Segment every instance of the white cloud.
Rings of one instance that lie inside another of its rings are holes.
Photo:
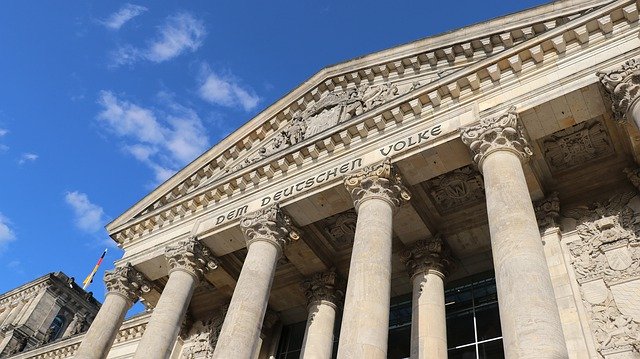
[[[235,107],[240,106],[246,111],[254,110],[260,101],[259,97],[250,87],[243,88],[235,78],[231,75],[225,76],[221,76],[206,68],[202,71],[204,75],[199,88],[199,94],[201,98],[211,103],[227,107]]]
[[[98,102],[104,108],[96,117],[108,130],[124,141],[122,149],[153,170],[156,183],[161,183],[172,175],[180,168],[195,158],[207,149],[209,145],[205,128],[196,112],[175,102],[171,97],[165,94],[160,95],[161,102],[166,106],[165,110],[145,108],[125,100],[117,98],[114,94],[108,91],[101,91]]]
[[[72,209],[74,213],[74,221],[77,228],[88,233],[95,233],[101,230],[107,220],[103,208],[91,202],[86,194],[78,191],[74,191],[65,193],[65,201]]]
[[[15,240],[16,238],[15,234],[11,227],[11,223],[7,217],[0,213],[0,250],[4,249],[8,243]]]
[[[10,132],[6,129],[2,128],[0,128],[0,137],[6,136],[5,135]],[[9,148],[10,147],[4,144],[0,144],[0,152],[3,152],[8,150]]]
[[[38,159],[40,157],[36,154],[32,153],[23,153],[18,161],[19,164],[21,165],[26,163],[27,162],[32,162]]]
[[[145,60],[158,63],[173,59],[178,56],[187,51],[194,52],[201,47],[206,35],[206,29],[203,22],[192,15],[188,13],[178,13],[167,18],[166,22],[158,29],[155,39],[149,42],[146,47],[141,48],[130,45],[125,45],[115,50],[112,54],[114,66],[129,65],[141,60]]]
[[[124,24],[136,17],[149,10],[146,7],[127,3],[119,10],[111,15],[111,16],[102,22],[103,25],[112,30],[117,30],[121,28]]]

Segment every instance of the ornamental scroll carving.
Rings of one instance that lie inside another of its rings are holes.
[[[338,124],[349,120],[375,108],[387,102],[412,91],[419,87],[421,83],[415,82],[411,84],[403,85],[388,82],[383,84],[374,85],[364,84],[352,89],[325,93],[320,99],[311,106],[294,114],[292,120],[263,146],[243,161],[228,168],[224,172],[225,174],[237,171],[249,165],[259,161],[327,130]]]
[[[240,227],[244,235],[247,242],[247,248],[252,243],[259,240],[265,240],[273,243],[278,246],[281,250],[292,241],[297,241],[299,237],[298,231],[294,228],[290,217],[283,213],[278,204],[276,203],[245,216],[240,223]]]
[[[578,219],[579,224],[576,229],[580,239],[568,244],[572,264],[590,320],[590,326],[599,354],[604,358],[614,357],[621,358],[625,355],[637,355],[640,348],[640,241],[637,236],[640,232],[640,215],[632,209],[630,202],[639,200],[635,193],[623,193],[615,196],[605,203],[597,203],[589,208],[576,209],[563,214]]]
[[[612,105],[612,110],[616,119],[621,122],[625,122],[627,112],[631,109],[631,105],[637,100],[640,92],[640,60],[636,59],[630,59],[620,67],[610,71],[604,72],[598,72],[597,75],[610,96]]]
[[[357,211],[362,201],[368,198],[375,197],[389,201],[395,208],[399,207],[402,203],[410,200],[411,196],[408,190],[404,185],[401,177],[388,158],[382,162],[377,164],[365,167],[359,171],[345,177],[344,182],[346,188],[354,202],[354,206]]]
[[[130,301],[135,303],[143,293],[148,293],[152,288],[151,282],[133,267],[130,263],[126,263],[125,265],[118,267],[111,271],[105,271],[104,280],[108,292],[118,293],[128,298]]]
[[[533,154],[524,135],[524,129],[519,120],[515,107],[511,107],[508,111],[498,116],[487,118],[481,118],[479,124],[468,127],[464,127],[460,129],[462,141],[469,147],[473,155],[474,160],[482,169],[482,162],[487,155],[495,150],[502,149],[510,150],[518,154],[523,161],[527,159]]]
[[[417,274],[426,272],[430,270],[434,270],[446,275],[453,265],[453,260],[449,248],[443,242],[442,238],[439,234],[425,240],[419,240],[410,248],[401,254],[401,260],[404,264],[410,277],[414,276]]]
[[[306,279],[301,284],[301,286],[304,291],[308,304],[321,301],[327,301],[337,305],[342,301],[344,294],[345,281],[340,277],[334,268],[324,272],[317,273]]]
[[[181,240],[174,244],[168,245],[165,249],[165,257],[169,265],[170,271],[177,270],[182,270],[190,273],[201,279],[205,272],[218,268],[218,261],[207,247],[195,238],[190,238]]]

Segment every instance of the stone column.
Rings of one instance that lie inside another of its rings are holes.
[[[631,121],[640,130],[640,60],[636,59],[630,59],[621,66],[615,69],[609,71],[596,73],[600,81],[611,97],[612,109],[616,120],[623,122]]]
[[[103,278],[107,288],[107,294],[105,300],[82,341],[74,358],[79,359],[101,359],[106,358],[120,327],[129,308],[138,300],[142,293],[147,292],[151,289],[151,285],[143,275],[128,264],[116,268],[112,271],[106,271]]]
[[[522,165],[532,153],[528,145],[514,107],[506,113],[492,118],[483,118],[478,125],[461,129],[462,141],[469,146],[476,162],[484,176],[488,219],[496,280],[504,348],[506,358],[567,358],[567,352],[558,310],[537,224]]]
[[[388,159],[379,164],[365,168],[360,171],[345,178],[345,185],[353,200],[358,215],[350,265],[340,337],[337,357],[341,359],[362,358],[386,358],[387,352],[391,273],[392,235],[392,219],[394,210],[404,201],[410,199],[410,195]]]
[[[261,329],[267,307],[271,287],[275,272],[277,262],[282,254],[283,247],[292,240],[298,240],[298,234],[292,230],[290,219],[282,213],[277,204],[271,206],[250,214],[241,220],[240,226],[247,243],[248,251],[237,283],[220,333],[213,357],[220,359],[234,358],[243,359],[249,359],[255,356],[254,352],[260,337]]]
[[[302,347],[301,357],[312,359],[331,359],[333,350],[333,336],[335,321],[336,309],[343,296],[342,283],[339,279],[335,269],[322,273],[318,273],[307,279],[302,284],[303,288],[308,301],[308,317],[305,334]]]
[[[411,359],[447,359],[447,342],[444,285],[445,273],[451,262],[448,248],[444,247],[443,242],[440,236],[435,236],[427,240],[418,241],[402,255],[402,260],[405,265],[413,283],[411,339]]]
[[[183,322],[194,291],[206,271],[217,268],[217,261],[206,246],[194,238],[189,238],[165,247],[165,254],[169,267],[169,278],[153,311],[148,324],[134,356],[135,359],[156,358],[169,358]]]

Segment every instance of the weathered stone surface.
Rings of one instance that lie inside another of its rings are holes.
[[[367,167],[355,173],[345,177],[344,183],[354,202],[354,206],[358,212],[361,203],[366,200],[374,198],[378,198],[389,202],[392,206],[397,207],[411,198],[410,193],[404,185],[400,176],[392,165],[389,159],[387,159],[381,163]]]
[[[612,109],[617,120],[622,121],[628,119],[637,120],[633,109],[637,102],[640,92],[640,61],[637,59],[630,59],[624,63],[621,67],[609,71],[596,73],[600,81],[611,97]],[[630,114],[632,118],[628,118]]]
[[[533,154],[523,132],[523,127],[519,120],[515,107],[512,107],[505,113],[492,117],[486,118],[482,118],[478,124],[468,127],[464,127],[460,129],[462,141],[469,147],[473,155],[473,159],[477,163],[481,170],[483,170],[483,162],[486,157],[493,152],[499,150],[504,150],[511,151],[520,157],[522,161],[526,160]]]

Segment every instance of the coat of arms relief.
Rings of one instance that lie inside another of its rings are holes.
[[[419,82],[401,84],[388,82],[380,84],[363,84],[354,88],[326,93],[312,105],[295,113],[287,125],[280,130],[272,137],[266,140],[264,145],[251,153],[246,157],[226,168],[222,175],[236,171],[310,138],[352,118],[356,117],[381,105],[414,90],[420,86]]]
[[[569,243],[568,247],[572,258],[571,262],[580,288],[584,304],[590,319],[590,328],[598,351],[602,358],[640,358],[640,241],[638,237],[640,233],[640,214],[631,207],[630,203],[635,202],[640,203],[640,198],[634,193],[623,193],[615,196],[605,203],[597,203],[592,208],[569,211],[568,216],[578,219],[580,224],[576,228],[581,240]]]

